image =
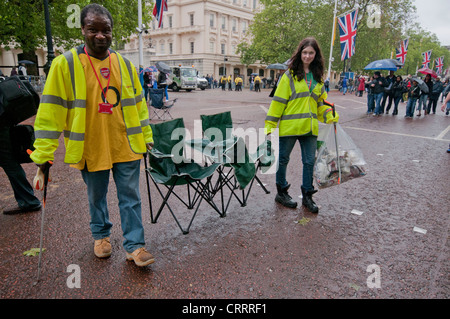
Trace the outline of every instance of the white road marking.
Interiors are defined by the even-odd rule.
[[[450,125],[435,138],[438,140],[443,140],[443,138],[450,130]]]
[[[433,140],[445,141],[450,142],[450,140],[441,138],[445,135],[445,134],[441,134],[445,132],[446,133],[446,130],[443,132],[437,137],[428,137],[424,136],[416,135],[401,133],[385,131],[375,130],[370,129],[362,128],[355,127],[345,126],[345,128],[371,132],[386,134],[390,135],[394,135],[410,137],[426,139]]]

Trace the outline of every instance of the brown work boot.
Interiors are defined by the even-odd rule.
[[[111,238],[107,237],[99,240],[95,240],[94,249],[94,254],[99,258],[105,258],[110,256],[111,254],[111,248],[110,239]]]
[[[154,257],[143,247],[141,247],[130,253],[127,252],[126,255],[127,260],[134,260],[135,264],[138,266],[143,267],[141,266],[146,266],[154,262]]]

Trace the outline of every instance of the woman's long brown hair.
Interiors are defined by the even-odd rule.
[[[295,77],[300,81],[305,77],[303,63],[301,59],[301,53],[306,47],[311,46],[316,52],[314,60],[310,63],[309,70],[312,72],[314,80],[319,83],[323,83],[324,67],[324,61],[322,53],[319,45],[316,39],[312,37],[309,37],[302,40],[299,44],[297,49],[292,56],[289,61],[289,69],[293,71]]]

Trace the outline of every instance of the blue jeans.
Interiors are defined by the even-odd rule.
[[[414,111],[417,99],[418,98],[414,98],[410,97],[408,100],[406,108],[406,116],[414,117]]]
[[[287,166],[289,162],[291,152],[297,140],[300,143],[303,168],[302,183],[303,188],[307,191],[313,190],[313,172],[315,161],[315,156],[317,145],[317,136],[311,136],[291,136],[279,137],[279,166],[276,173],[276,182],[281,188],[285,188],[288,184],[286,180],[286,176]]]
[[[375,109],[375,105],[374,94],[372,93],[368,93],[367,98],[368,96],[368,109],[367,113],[373,113],[374,109]]]
[[[394,97],[394,107],[393,114],[397,115],[398,113],[398,107],[399,103],[402,98],[403,97]]]
[[[112,172],[117,191],[121,221],[121,225],[124,238],[123,246],[126,251],[130,253],[139,248],[145,246],[144,231],[141,215],[141,202],[139,188],[140,160],[137,161],[118,163],[113,164]],[[85,169],[81,171],[83,179],[87,187],[88,196],[91,219],[90,226],[92,235],[95,240],[104,238],[110,236],[112,224],[109,219],[109,215],[107,205],[107,198],[110,170],[90,172]]]
[[[418,101],[418,105],[417,109],[420,113],[421,110],[421,105],[423,105],[423,107],[422,109],[425,111],[427,107],[426,103],[427,105],[428,94],[421,94]]]
[[[382,112],[381,105],[381,101],[383,97],[384,93],[382,92],[380,93],[374,94],[375,104],[376,102],[375,114],[381,114]]]

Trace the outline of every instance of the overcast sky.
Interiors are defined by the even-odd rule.
[[[413,0],[413,3],[417,9],[418,21],[422,27],[424,29],[431,32],[436,34],[438,38],[442,45],[450,45],[450,0]]]

